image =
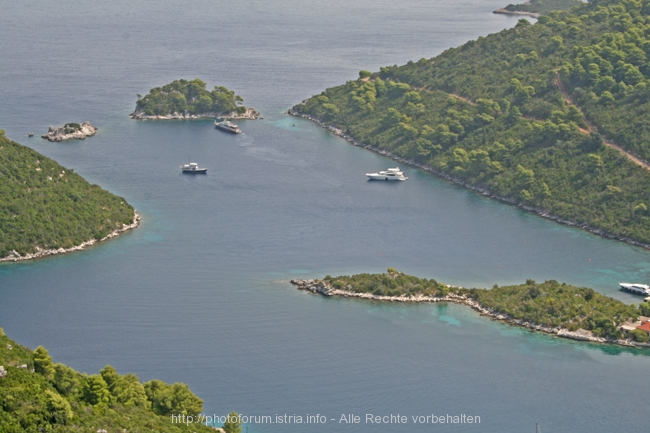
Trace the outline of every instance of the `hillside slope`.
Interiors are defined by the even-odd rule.
[[[292,113],[313,118],[374,149],[417,164],[464,185],[554,218],[574,223],[606,235],[650,246],[650,170],[631,159],[635,155],[646,162],[650,159],[650,66],[647,61],[650,54],[650,1],[598,0],[567,11],[553,11],[533,25],[522,19],[515,27],[448,50],[433,59],[424,59],[401,66],[383,67],[378,73],[360,72],[360,78],[317,95],[292,109]]]
[[[110,233],[134,222],[135,211],[125,200],[89,183],[80,176],[33,150],[12,141],[4,135],[4,131],[0,130],[0,258],[8,257],[13,250],[22,256],[44,249],[70,248],[92,239],[100,240]]]

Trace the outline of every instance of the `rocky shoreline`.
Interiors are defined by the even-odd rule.
[[[500,8],[492,12],[495,14],[517,15],[522,16],[528,16],[536,19],[540,17],[542,15],[539,13],[523,11],[511,11],[504,8]]]
[[[48,256],[76,251],[80,251],[87,247],[106,240],[110,239],[139,226],[141,218],[137,211],[134,211],[134,218],[132,224],[122,226],[122,228],[115,230],[99,240],[91,239],[80,244],[69,248],[47,249],[41,249],[37,247],[37,252],[27,254],[22,256],[14,250],[7,257],[0,258],[0,262],[15,262],[42,258]]]
[[[50,126],[47,133],[42,135],[41,137],[52,142],[58,142],[70,139],[85,139],[86,137],[95,135],[98,129],[88,122],[81,123],[83,124],[69,123],[59,127]]]
[[[448,302],[466,305],[483,315],[504,323],[554,335],[562,338],[599,343],[616,344],[628,347],[650,347],[648,343],[640,343],[629,340],[613,340],[595,336],[589,331],[580,329],[574,332],[563,328],[552,328],[513,318],[492,309],[486,308],[477,302],[466,296],[451,293],[446,296],[438,297],[422,295],[410,296],[383,296],[370,293],[359,293],[348,290],[334,288],[323,280],[303,280],[299,279],[289,281],[300,290],[306,291],[324,296],[332,296],[349,297],[386,302],[427,302],[431,303],[442,302]]]
[[[219,113],[211,112],[196,114],[191,114],[188,112],[180,113],[176,112],[165,115],[146,115],[143,110],[136,110],[128,116],[136,120],[180,120],[195,119],[216,118],[218,117],[231,120],[255,120],[260,117],[260,113],[255,108],[249,108],[242,114],[236,112],[228,113]]]
[[[581,229],[603,237],[627,243],[631,245],[638,246],[646,249],[650,249],[650,244],[646,244],[627,237],[613,234],[597,228],[592,227],[585,223],[580,223],[564,219],[558,216],[550,214],[547,210],[525,204],[520,202],[513,198],[498,196],[486,188],[469,184],[460,179],[449,174],[438,170],[431,166],[408,159],[397,156],[390,152],[376,148],[373,146],[362,143],[350,136],[346,134],[344,130],[327,124],[315,117],[310,115],[297,112],[295,106],[288,110],[288,114],[293,116],[300,117],[313,121],[322,127],[329,130],[335,135],[342,137],[351,144],[374,152],[390,158],[396,161],[424,170],[444,179],[485,196],[520,208],[556,222]]]

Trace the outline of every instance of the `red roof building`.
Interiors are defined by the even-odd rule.
[[[650,333],[650,322],[642,322],[642,324],[636,328],[647,332]]]

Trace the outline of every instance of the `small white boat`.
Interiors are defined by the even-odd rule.
[[[644,284],[634,283],[618,283],[622,289],[638,295],[646,296],[650,295],[650,286]]]
[[[403,181],[408,179],[408,177],[404,176],[397,166],[396,168],[388,168],[387,170],[376,173],[367,173],[366,176],[371,180],[386,180],[384,181],[394,180]]]
[[[242,133],[241,132],[237,125],[227,120],[224,120],[220,122],[216,120],[215,121],[215,127],[218,129],[228,132],[238,134]]]
[[[202,174],[207,173],[207,168],[199,168],[197,163],[190,162],[187,164],[185,164],[180,167],[183,173],[198,174]]]

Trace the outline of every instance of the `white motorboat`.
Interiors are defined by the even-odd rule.
[[[183,173],[198,174],[202,174],[207,173],[207,168],[200,168],[197,163],[190,162],[187,164],[185,164],[180,167]]]
[[[620,287],[624,290],[628,291],[635,294],[646,296],[650,295],[650,286],[644,284],[634,283],[619,283]]]
[[[241,131],[236,124],[234,124],[227,120],[224,120],[220,122],[217,120],[215,120],[215,127],[220,130],[236,134],[240,134],[242,132]]]
[[[367,173],[366,176],[371,180],[383,180],[387,181],[392,180],[396,180],[403,181],[408,179],[408,177],[404,176],[397,166],[396,168],[388,168],[387,170],[376,173]]]

